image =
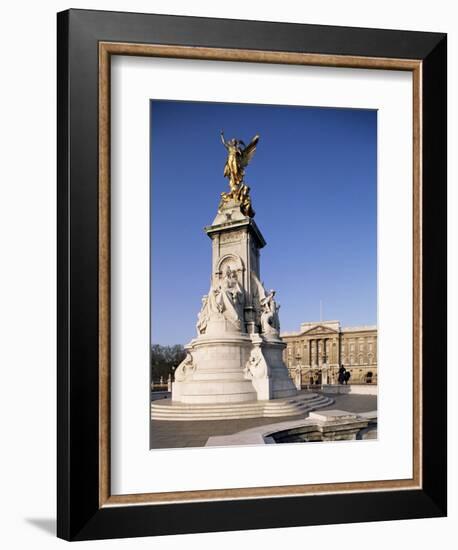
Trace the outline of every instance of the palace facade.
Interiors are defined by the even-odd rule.
[[[292,379],[304,386],[316,384],[338,384],[338,369],[342,364],[351,375],[348,384],[377,384],[377,326],[341,327],[339,321],[302,322],[299,332],[285,332],[280,335],[287,345],[284,351],[284,359]]]

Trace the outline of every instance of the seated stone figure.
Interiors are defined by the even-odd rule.
[[[238,331],[244,328],[244,315],[245,293],[238,280],[236,271],[227,266],[224,277],[220,284],[215,288],[211,286],[208,294],[202,298],[202,305],[201,310],[198,315],[198,320],[196,326],[198,334],[205,334],[208,323],[213,319],[219,319],[223,318],[230,322]]]

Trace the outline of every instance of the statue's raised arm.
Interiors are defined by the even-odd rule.
[[[225,142],[224,133],[222,129],[220,134],[222,143],[227,150],[228,146],[228,145],[226,141]]]

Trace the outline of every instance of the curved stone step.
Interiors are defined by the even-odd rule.
[[[268,418],[304,416],[309,412],[328,405],[332,403],[320,403],[318,406],[292,411],[280,413],[281,412],[263,413],[263,411],[247,413],[234,412],[234,411],[221,414],[192,415],[176,414],[171,414],[165,415],[153,413],[152,418],[153,420],[176,421],[207,421],[212,420],[219,421],[239,419],[248,418],[246,419],[264,417]]]
[[[151,403],[151,420],[178,421],[223,420],[249,418],[297,416],[333,404],[333,399],[314,393],[290,398],[237,404],[191,405],[167,401],[167,403],[155,401]]]
[[[249,405],[245,404],[227,405],[195,405],[197,406],[178,404],[163,404],[156,401],[152,403],[151,410],[167,412],[175,412],[202,413],[206,414],[210,412],[225,412],[228,408],[242,412],[265,410],[265,411],[272,410],[293,410],[310,406],[327,399],[321,396],[317,396],[312,399],[308,399],[300,401],[287,401],[281,400],[277,403],[274,401],[270,402],[256,402]]]
[[[310,393],[300,397],[285,398],[268,401],[254,401],[243,403],[231,404],[231,407],[237,407],[241,409],[259,409],[260,406],[267,407],[271,405],[277,407],[284,405],[292,405],[308,403],[317,399],[322,399],[325,397],[316,393]],[[165,400],[156,400],[151,403],[152,408],[168,409],[170,408],[184,410],[188,409],[195,411],[200,410],[204,411],[215,410],[223,410],[227,409],[227,404],[216,403],[212,404],[190,404],[178,402],[174,402],[169,399]]]
[[[309,398],[305,400],[278,400],[278,402],[272,401],[260,401],[248,404],[229,404],[230,408],[234,408],[246,411],[264,409],[264,410],[273,409],[277,410],[294,408],[308,406],[317,402],[329,399],[326,397],[317,395],[312,398]],[[215,411],[215,412],[227,410],[228,404],[222,405],[198,405],[194,406],[189,404],[185,404],[166,403],[155,401],[151,405],[152,411],[153,409],[168,411],[173,410],[177,411],[204,412]]]

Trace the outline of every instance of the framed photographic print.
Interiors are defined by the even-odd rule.
[[[446,38],[444,34],[124,13],[70,10],[58,16],[58,537],[75,540],[443,516],[446,512]]]

